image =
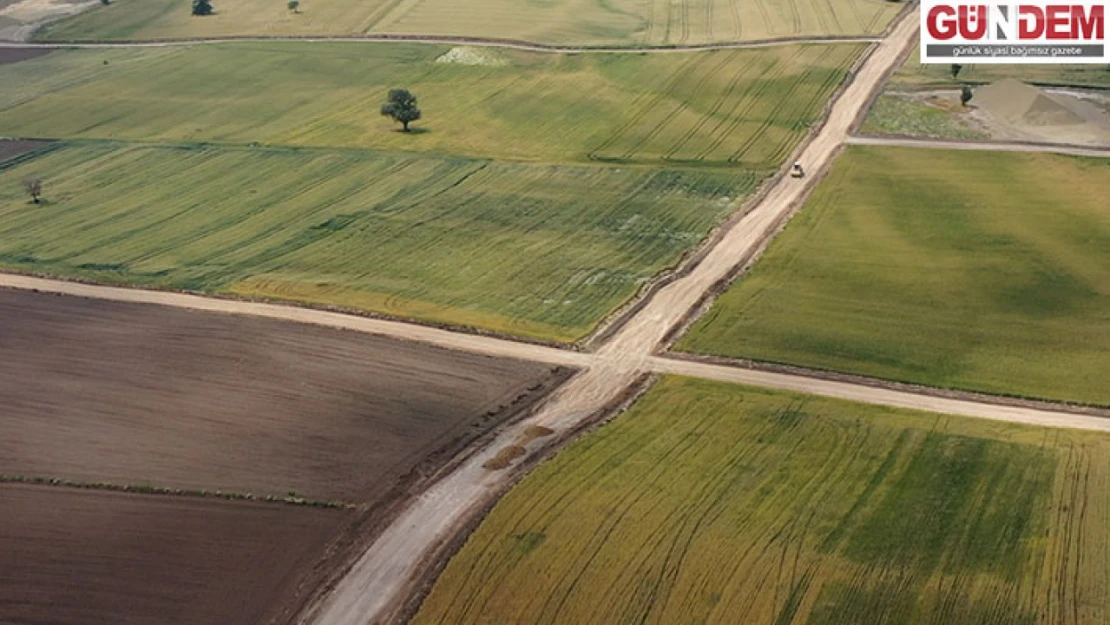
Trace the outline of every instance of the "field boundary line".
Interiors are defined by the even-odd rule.
[[[0,271],[0,287],[128,303],[160,305],[205,312],[257,317],[323,326],[424,343],[443,348],[508,358],[521,359],[576,368],[586,366],[592,361],[591,356],[566,347],[559,347],[461,330],[397,320],[331,308],[317,308],[295,304],[267,302],[188,292],[96,284]]]
[[[984,419],[1035,426],[1110,432],[1110,414],[1105,411],[1086,413],[1003,403],[996,401],[986,402],[935,393],[924,393],[898,389],[881,384],[866,384],[830,379],[817,376],[771,371],[766,369],[717,364],[673,357],[654,356],[649,361],[652,369],[656,372],[822,396],[856,402],[966,417]]]
[[[7,474],[0,474],[0,484],[9,484],[112,492],[170,497],[184,497],[198,499],[211,499],[238,502],[268,503],[330,509],[364,510],[364,505],[342,500],[327,500],[307,499],[292,493],[284,496],[256,494],[249,492],[215,489],[177,488],[156,486],[148,484],[121,484],[112,482],[72,480],[64,478]]]
[[[373,35],[339,36],[234,36],[186,39],[148,39],[105,41],[79,40],[39,41],[0,41],[0,48],[148,48],[235,43],[276,43],[287,42],[310,43],[403,43],[501,48],[525,51],[570,54],[602,53],[617,54],[674,53],[772,47],[796,45],[823,45],[877,43],[882,39],[872,35],[850,36],[770,38],[747,41],[729,41],[699,44],[673,44],[616,46],[612,45],[587,45],[577,46],[539,43],[524,40],[423,35],[383,34]]]
[[[671,361],[767,373],[863,386],[921,396],[937,397],[982,405],[1016,407],[1054,413],[1062,413],[1101,418],[1110,420],[1110,405],[1076,403],[1029,396],[1010,394],[995,394],[961,388],[929,386],[902,380],[875,377],[827,369],[808,367],[783,363],[678,351],[670,351],[655,355],[651,363],[656,364],[660,361]]]
[[[847,143],[851,145],[903,147],[931,149],[1022,152],[1047,153],[1098,158],[1110,158],[1110,147],[1090,146],[1075,144],[1027,141],[997,141],[966,139],[936,139],[912,137],[899,135],[854,135],[848,138]]]

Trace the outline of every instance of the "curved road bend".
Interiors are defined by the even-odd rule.
[[[845,140],[856,116],[911,42],[918,29],[917,12],[906,12],[887,38],[874,49],[850,83],[833,104],[826,123],[799,157],[813,173],[805,182],[782,176],[759,203],[724,235],[693,271],[664,288],[609,341],[600,348],[592,365],[564,384],[536,414],[504,432],[495,443],[462,464],[458,469],[429,489],[392,523],[305,621],[314,625],[364,625],[388,619],[425,558],[451,535],[484,500],[483,495],[501,487],[507,478],[508,471],[487,471],[480,466],[501,447],[512,442],[524,427],[535,424],[561,429],[574,427],[619,397],[642,371],[651,370],[653,350],[714,283],[728,275],[739,261],[758,248],[803,197],[807,187],[829,163]]]

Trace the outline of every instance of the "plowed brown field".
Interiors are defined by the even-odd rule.
[[[428,476],[498,424],[522,412],[570,374],[569,370],[436,348],[432,346],[313,325],[0,288],[0,473],[7,481],[36,477],[60,478],[66,484],[99,483],[284,496],[294,490],[299,497],[356,503],[354,508],[329,509],[208,497],[124,493],[100,489],[0,484],[0,624],[43,625],[219,624],[254,625],[288,623],[342,571],[401,502],[422,488]]]
[[[331,537],[354,516],[350,511],[178,497],[145,496],[45,487],[0,484],[0,623],[26,625],[147,625],[253,624],[282,620],[283,613],[296,606],[318,571],[313,570]]]
[[[306,325],[17,291],[0,291],[0,395],[5,401],[0,417],[0,473],[67,478],[71,480],[283,495],[291,491],[308,498],[362,502],[377,501],[415,469],[424,473],[541,393],[556,377],[548,366],[449,351],[418,344]]]

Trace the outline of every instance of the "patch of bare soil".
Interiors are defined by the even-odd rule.
[[[54,51],[54,48],[45,48],[41,47],[31,48],[14,48],[0,47],[0,65],[15,63],[43,56]],[[3,145],[7,141],[0,141],[0,158],[3,158]]]
[[[282,621],[317,575],[314,566],[336,532],[352,518],[353,512],[280,505],[126,494],[47,487],[0,485],[0,623],[27,625],[191,625],[217,623],[251,625]]]
[[[378,504],[394,490],[431,472],[495,426],[518,413],[566,376],[546,365],[494,358],[310,325],[11,290],[0,290],[0,472],[95,482],[284,495],[292,491],[304,498]]]
[[[35,150],[50,143],[46,141],[28,140],[6,140],[0,139],[0,162],[27,152]],[[0,63],[2,63],[2,57],[3,49],[0,47]]]

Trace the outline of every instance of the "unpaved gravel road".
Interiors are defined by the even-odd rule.
[[[573,351],[414,324],[293,306],[207,297],[182,293],[106,286],[55,280],[12,274],[0,274],[0,287],[13,288],[116,301],[170,306],[201,311],[269,318],[319,325],[420,342],[457,350],[576,367],[587,366],[591,360],[591,355]]]
[[[1082,414],[1014,405],[987,403],[980,401],[893,389],[880,386],[822,379],[806,376],[705,363],[655,356],[649,363],[651,371],[816,395],[865,403],[1031,425],[1110,432],[1110,411],[1092,408],[1092,414]]]
[[[899,137],[885,137],[853,136],[848,138],[847,143],[855,145],[892,146],[939,149],[992,151],[1027,152],[1039,152],[1091,157],[1110,158],[1110,148],[1088,147],[1064,144],[1053,144],[1029,142],[975,141],[903,138]]]

